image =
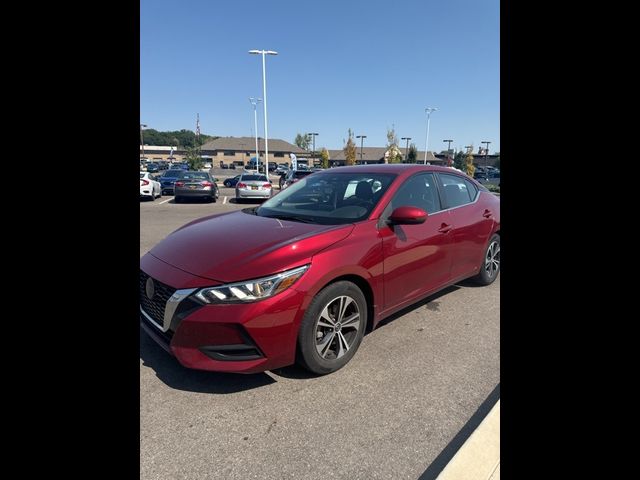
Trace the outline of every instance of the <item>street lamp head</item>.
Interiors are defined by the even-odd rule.
[[[356,136],[356,138],[367,138],[367,136],[365,135],[360,135]]]
[[[142,128],[146,128],[148,126],[145,124],[140,124],[141,129]]]
[[[425,107],[425,112],[430,113],[438,110],[438,108],[436,107],[427,107],[426,109]]]
[[[251,50],[247,53],[254,54],[260,54],[263,52],[259,50]]]
[[[269,50],[265,52],[267,55],[278,55],[278,52]]]

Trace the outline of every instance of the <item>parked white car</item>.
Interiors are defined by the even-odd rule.
[[[155,200],[156,197],[161,197],[162,195],[161,183],[157,181],[154,175],[147,172],[140,171],[140,198],[144,197],[148,197],[152,200]]]

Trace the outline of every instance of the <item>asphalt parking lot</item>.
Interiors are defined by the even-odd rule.
[[[478,287],[464,281],[393,316],[365,338],[357,354],[345,368],[325,377],[312,377],[296,366],[254,375],[218,374],[184,369],[140,330],[140,479],[215,479],[278,478],[405,479],[431,478],[439,469],[429,468],[499,383],[500,353],[499,309],[500,277],[490,287]],[[234,189],[222,187],[219,180],[220,198],[217,203],[194,202],[175,204],[172,196],[140,201],[140,256],[172,231],[191,220],[206,215],[253,206],[259,203],[235,204]]]

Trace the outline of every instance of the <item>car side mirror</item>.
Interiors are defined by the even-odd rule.
[[[394,209],[389,218],[388,223],[395,225],[403,225],[420,224],[424,223],[428,216],[427,212],[417,207],[409,206],[402,206]]]

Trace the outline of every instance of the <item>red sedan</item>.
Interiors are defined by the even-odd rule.
[[[256,207],[202,218],[185,225],[165,238],[140,260],[140,319],[142,328],[185,367],[204,370],[252,373],[299,363],[316,374],[326,374],[341,368],[354,356],[366,331],[372,330],[383,318],[448,286],[470,277],[485,286],[493,282],[500,271],[500,200],[479,183],[458,171],[444,167],[399,164],[342,167],[311,174]]]

